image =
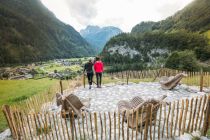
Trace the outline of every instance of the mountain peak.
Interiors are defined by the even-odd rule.
[[[107,41],[112,37],[119,34],[120,33],[122,33],[122,30],[116,27],[112,26],[100,27],[98,26],[88,25],[86,28],[81,30],[80,33],[87,41],[90,45],[96,48],[97,52],[103,51],[102,50]]]

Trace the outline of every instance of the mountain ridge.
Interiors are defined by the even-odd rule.
[[[97,52],[103,51],[102,50],[103,48],[106,43],[110,38],[119,34],[122,33],[122,30],[116,27],[112,26],[100,27],[98,26],[88,25],[86,28],[81,30],[80,33],[87,41],[87,42],[95,48]]]
[[[0,35],[1,33],[0,42],[0,61],[2,65],[8,64],[19,63],[29,63],[35,61],[42,61],[57,58],[63,58],[76,57],[89,56],[94,54],[93,49],[89,45],[73,27],[69,25],[63,23],[55,17],[55,15],[50,11],[42,4],[40,0],[9,0],[5,1],[0,1],[0,15],[1,19],[0,24]]]

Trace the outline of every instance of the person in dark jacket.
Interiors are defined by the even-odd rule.
[[[88,73],[87,74],[88,81],[89,85],[89,89],[91,89],[92,84],[93,80],[93,65],[92,60],[88,60],[90,61],[86,63],[84,67],[84,72]]]

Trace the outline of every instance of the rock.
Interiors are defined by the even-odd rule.
[[[201,137],[201,132],[199,131],[193,131],[192,136],[195,137]]]
[[[200,140],[209,140],[209,138],[202,136],[201,135]]]
[[[12,140],[11,135],[10,129],[7,129],[1,133],[0,134],[0,140]]]
[[[193,137],[191,137],[193,136],[187,133],[183,133],[185,134],[180,136],[180,140],[192,140]]]

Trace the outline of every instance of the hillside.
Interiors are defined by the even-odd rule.
[[[132,33],[140,32],[143,29],[148,29],[148,25],[150,30],[146,30],[148,31],[155,30],[170,31],[184,29],[190,31],[198,31],[202,33],[203,32],[210,30],[210,1],[208,0],[194,0],[193,2],[188,5],[183,9],[179,11],[175,14],[172,16],[167,18],[167,19],[157,22],[158,23],[152,22],[143,22],[137,25],[132,29]]]
[[[109,39],[114,36],[119,35],[117,34],[122,33],[122,29],[121,31],[119,28],[111,26],[105,27],[99,28],[101,27],[95,26],[87,26],[86,29],[81,30],[80,33],[87,41],[89,44],[95,48],[97,52],[101,52],[102,51],[104,46]]]
[[[34,61],[39,61],[57,58],[78,57],[87,56],[93,54],[93,51],[89,45],[80,35],[74,28],[61,22],[38,0],[2,0],[0,3],[0,52],[0,63],[1,65],[17,63],[26,63]]]
[[[111,38],[109,42],[106,45],[102,53],[101,54],[105,62],[111,65],[115,64],[114,70],[136,69],[140,69],[155,68],[165,66],[166,62],[168,66],[178,69],[186,68],[187,67],[183,67],[181,61],[174,61],[180,56],[180,58],[187,58],[184,60],[187,60],[186,65],[193,65],[184,70],[193,70],[197,65],[197,62],[205,62],[209,61],[210,57],[210,41],[209,37],[210,13],[210,0],[196,0],[187,6],[182,10],[178,12],[174,15],[162,21],[158,22],[143,22],[135,26],[130,33],[125,34],[121,34],[115,37]],[[193,60],[196,64],[192,64],[190,60],[193,55]],[[174,62],[180,62],[180,64],[176,63]]]

